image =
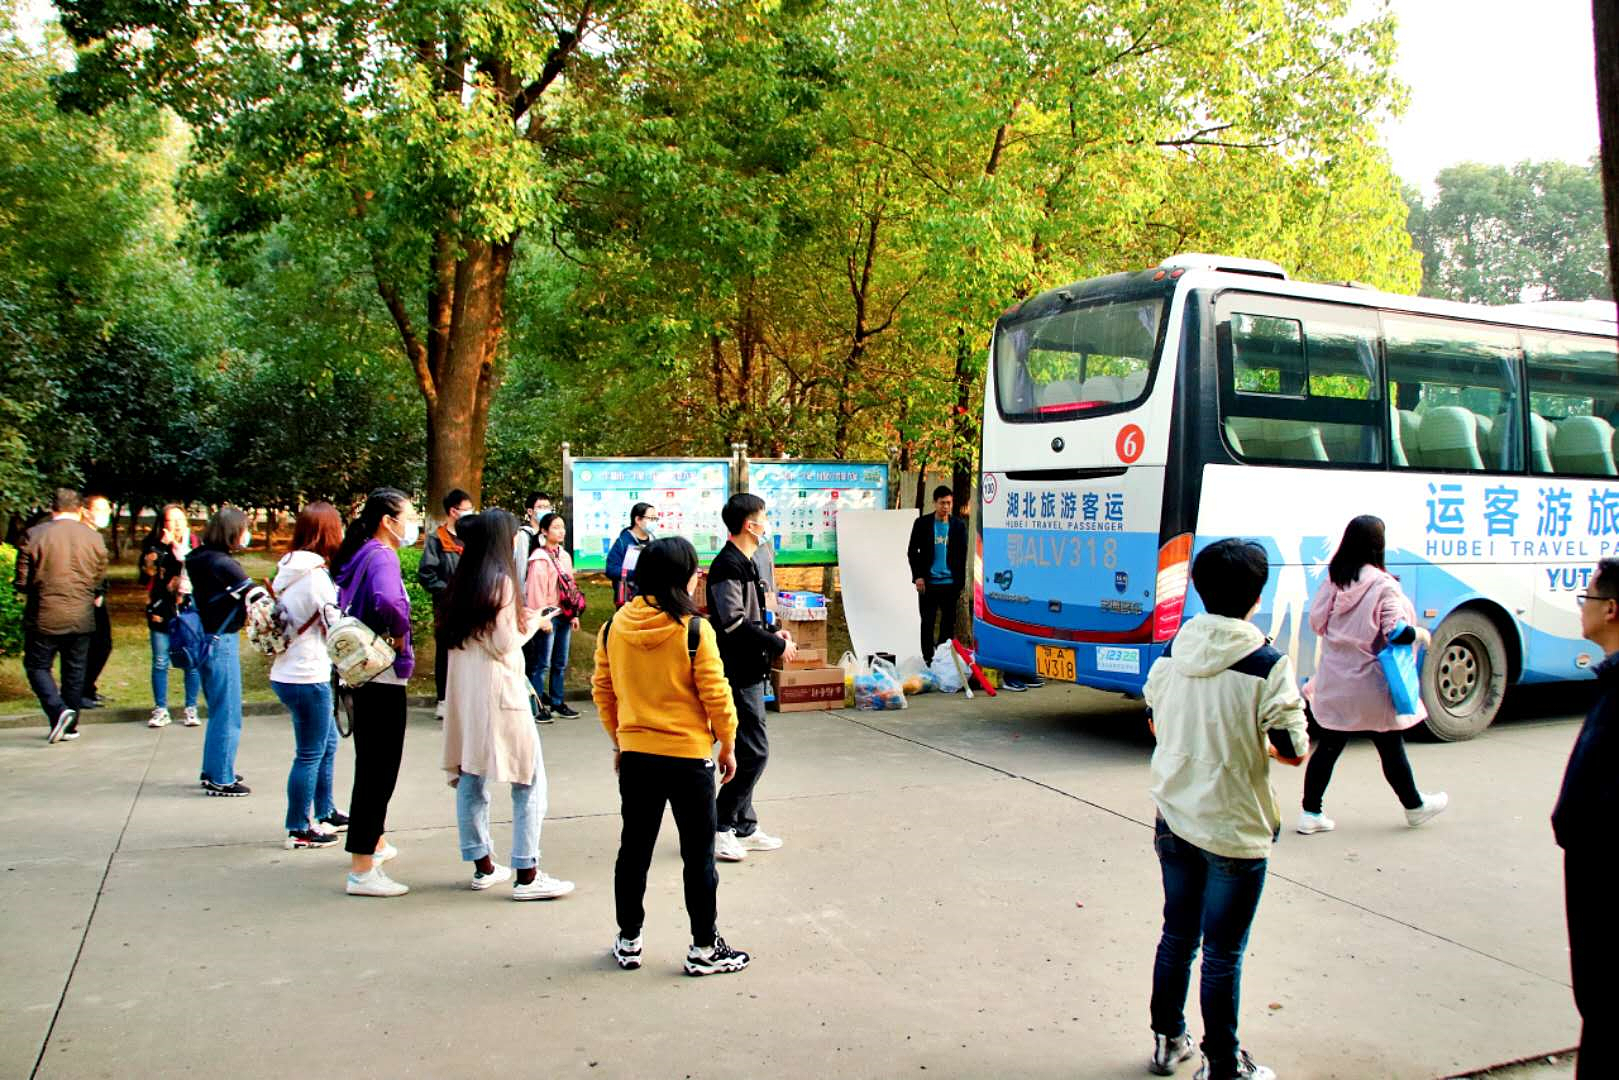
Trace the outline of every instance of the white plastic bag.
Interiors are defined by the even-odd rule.
[[[954,654],[952,641],[945,641],[938,645],[932,658],[929,669],[937,681],[939,691],[945,693],[954,693],[962,690],[963,682]]]
[[[845,698],[844,703],[845,707],[852,707],[855,703],[853,683],[856,677],[862,674],[869,674],[869,669],[850,651],[846,651],[840,660],[838,666],[842,669],[844,676]]]

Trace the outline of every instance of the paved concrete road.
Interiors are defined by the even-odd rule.
[[[289,853],[279,846],[290,732],[278,718],[249,718],[239,764],[257,793],[247,800],[204,799],[195,788],[202,729],[90,726],[79,742],[48,748],[36,729],[0,731],[2,877],[0,1076],[90,1076],[999,1077],[1111,1078],[1145,1076],[1147,997],[1161,895],[1150,840],[1141,714],[1113,697],[1054,687],[992,701],[924,696],[905,712],[772,716],[775,757],[760,792],[762,819],[788,846],[722,869],[721,932],[757,957],[748,973],[695,981],[678,974],[685,936],[673,826],[666,822],[648,896],[647,967],[625,974],[608,959],[617,817],[608,743],[591,715],[543,730],[551,789],[542,865],[580,886],[558,903],[512,904],[507,891],[469,892],[457,849],[451,794],[436,767],[439,731],[429,714],[413,715],[390,835],[402,854],[389,870],[415,890],[401,901],[344,897],[341,849]],[[1412,746],[1419,783],[1450,791],[1453,808],[1430,826],[1409,831],[1367,745],[1346,752],[1327,803],[1340,830],[1308,839],[1286,832],[1277,847],[1245,970],[1244,1042],[1285,1078],[1434,1078],[1561,1048],[1575,1042],[1557,856],[1546,819],[1576,726],[1560,706],[1547,718],[1506,722],[1471,744]],[[1302,771],[1278,769],[1284,805],[1296,808]],[[351,749],[339,755],[339,785],[346,793]]]

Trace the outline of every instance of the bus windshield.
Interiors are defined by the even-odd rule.
[[[1059,420],[1125,408],[1139,401],[1147,391],[1168,307],[1168,298],[1159,293],[1149,297],[1103,300],[1071,307],[1055,313],[1001,325],[997,334],[994,358],[996,397],[1003,418],[1015,421]]]

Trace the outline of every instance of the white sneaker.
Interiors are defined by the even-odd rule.
[[[435,713],[435,719],[441,723],[446,717],[446,703],[442,701],[436,702]]]
[[[188,727],[193,727],[200,726],[201,722],[199,717],[197,708],[194,706],[186,706],[183,712],[183,726]]]
[[[490,874],[485,874],[476,869],[470,883],[470,888],[474,890],[485,890],[512,878],[512,872],[511,868],[497,863]]]
[[[757,829],[751,835],[735,837],[744,851],[772,851],[783,847],[783,841],[779,838],[768,835],[761,829]]]
[[[409,892],[409,887],[390,878],[377,865],[364,874],[348,873],[346,887],[346,894],[356,896],[387,897],[402,896]]]
[[[1448,805],[1448,794],[1443,792],[1431,794],[1424,794],[1422,805],[1414,809],[1407,809],[1405,813],[1408,826],[1413,827],[1419,826],[1435,817],[1445,810]]]
[[[611,953],[620,968],[626,970],[634,970],[640,968],[642,963],[643,935],[639,935],[632,940],[627,940],[616,934]]]
[[[1270,1068],[1255,1062],[1246,1050],[1239,1050],[1236,1071],[1231,1074],[1234,1080],[1276,1080],[1277,1074]],[[1199,1068],[1195,1074],[1194,1080],[1206,1080],[1210,1075],[1210,1067],[1206,1057],[1201,1059]]]
[[[169,725],[173,721],[169,712],[166,708],[154,708],[150,713],[147,725],[150,728],[161,728]]]
[[[1149,1072],[1161,1076],[1171,1076],[1182,1062],[1187,1061],[1197,1050],[1189,1032],[1184,1032],[1179,1036],[1173,1037],[1154,1033],[1154,1050],[1148,1066]]]
[[[1320,813],[1311,813],[1306,811],[1301,813],[1296,829],[1298,834],[1307,835],[1332,831],[1335,827],[1335,821]]]
[[[73,710],[64,708],[61,712],[48,733],[47,740],[49,744],[54,744],[65,738],[66,729],[77,717],[77,713]]]
[[[738,862],[745,859],[747,852],[733,832],[727,831],[723,831],[715,833],[715,857],[721,861]]]
[[[379,866],[388,861],[398,856],[399,852],[391,843],[384,841],[382,847],[373,853],[373,863],[374,867]]]
[[[553,878],[541,870],[531,883],[514,885],[512,899],[519,901],[555,899],[572,893],[576,887],[574,882]]]

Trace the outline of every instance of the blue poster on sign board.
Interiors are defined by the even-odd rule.
[[[631,509],[639,501],[653,505],[658,518],[654,536],[682,536],[692,542],[703,564],[711,560],[725,544],[726,536],[720,513],[730,493],[731,463],[724,459],[643,459],[573,458],[572,467],[574,563],[578,570],[600,570],[605,567],[606,555],[622,530],[629,526]]]
[[[832,565],[837,564],[837,515],[841,509],[885,509],[888,503],[889,467],[886,463],[807,461],[751,462],[748,468],[748,490],[766,500],[769,522],[774,530],[775,563],[783,566]]]

